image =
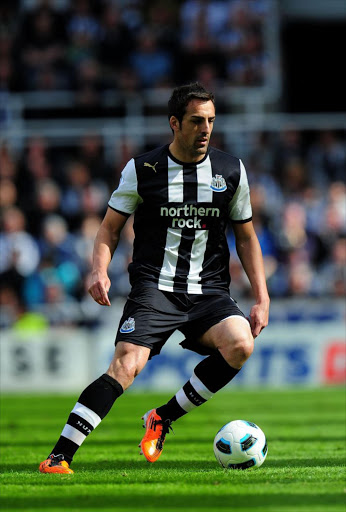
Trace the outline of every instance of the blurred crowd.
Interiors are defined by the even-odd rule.
[[[87,283],[91,266],[93,242],[106,209],[109,197],[118,184],[121,171],[127,159],[152,147],[137,147],[130,140],[123,143],[121,156],[110,163],[106,159],[102,139],[95,134],[83,138],[78,145],[67,148],[50,146],[44,137],[30,139],[22,154],[13,153],[7,144],[3,143],[0,149],[0,205],[1,209],[0,258],[0,324],[11,325],[22,318],[23,313],[29,314],[28,322],[37,322],[37,314],[51,325],[98,325],[100,310],[87,293]],[[341,297],[345,296],[346,239],[345,235],[346,201],[345,173],[346,167],[346,132],[319,131],[307,132],[290,127],[280,132],[262,132],[253,137],[248,154],[241,155],[248,172],[253,209],[253,220],[262,248],[271,297]],[[121,241],[108,271],[112,284],[110,291],[111,300],[126,296],[129,291],[127,268],[132,256],[133,229],[131,217],[123,230]],[[231,226],[228,235],[231,252],[230,268],[232,277],[231,294],[236,298],[249,298],[252,293],[236,254]],[[216,136],[213,144],[221,149],[228,150],[220,136]]]
[[[168,88],[189,80],[199,80],[213,92],[224,86],[256,86],[264,84],[269,67],[264,26],[268,21],[269,0],[75,0],[1,0],[0,5],[0,95],[37,91],[75,91],[76,107],[98,107],[105,91],[142,93],[145,89]],[[55,145],[43,134],[25,141],[25,148],[18,153],[0,136],[0,326],[34,327],[43,325],[97,325],[100,320],[100,307],[92,301],[87,292],[94,238],[106,210],[108,199],[118,183],[122,168],[131,157],[165,142],[160,138],[142,143],[137,140],[125,139],[118,143],[116,155],[99,135],[91,134],[65,147]],[[246,142],[247,152],[240,155],[247,169],[251,190],[254,222],[263,251],[269,290],[272,297],[344,297],[345,290],[346,131],[301,131],[293,126],[281,131],[248,133]],[[126,225],[114,259],[109,270],[112,285],[110,299],[125,298],[129,290],[127,268],[132,256],[133,229],[131,217]],[[249,298],[251,293],[248,282],[237,257],[231,227],[228,234],[231,253],[230,268],[232,277],[231,294],[236,298]],[[234,154],[220,133],[215,134],[211,144]]]
[[[107,0],[43,0],[34,2],[29,0],[2,0],[0,4],[0,92],[72,90],[76,92],[76,98],[81,105],[97,104],[105,90],[120,91],[140,91],[147,88],[170,87],[183,80],[198,79],[212,88],[220,84],[248,86],[261,85],[265,78],[268,57],[263,27],[271,0]]]

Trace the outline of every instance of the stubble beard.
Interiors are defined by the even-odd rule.
[[[191,155],[186,159],[193,162],[196,158],[198,162],[200,160],[206,155],[209,145],[209,139],[206,146],[198,147],[199,142],[196,139],[193,143],[187,144],[183,137],[180,141],[180,144],[186,154],[187,155]]]
[[[209,145],[209,141],[208,144],[206,146],[202,147],[193,147],[193,151],[195,154],[195,156],[203,156],[207,153]]]

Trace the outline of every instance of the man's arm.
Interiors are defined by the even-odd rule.
[[[90,279],[90,283],[88,291],[95,301],[101,305],[111,306],[108,294],[111,283],[108,276],[107,269],[119,241],[121,231],[127,221],[127,217],[109,208],[108,209],[99,229],[95,240],[93,254],[93,266]]]
[[[237,252],[243,267],[248,277],[255,297],[256,303],[252,308],[250,314],[250,323],[253,336],[256,337],[260,334],[261,330],[268,325],[269,315],[269,305],[270,301],[267,289],[263,261],[262,253],[258,239],[254,229],[252,221],[244,223],[232,223],[233,230],[235,235]]]

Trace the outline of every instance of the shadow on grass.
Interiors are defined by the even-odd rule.
[[[268,445],[276,443],[287,443],[285,442],[304,443],[310,444],[315,441],[320,442],[331,442],[330,435],[319,435],[315,437],[307,436],[295,436],[294,438],[278,436],[271,436],[268,439]],[[101,439],[93,438],[93,444],[101,448],[102,447],[110,448],[111,447],[124,446],[124,442],[130,445],[137,444],[141,438],[142,431],[140,431],[138,437],[131,436],[126,439],[120,437],[118,438],[110,437],[106,439]],[[47,441],[36,440],[30,439],[11,439],[7,441],[0,441],[0,447],[14,446],[32,448],[33,444],[37,447],[47,447],[50,443]],[[180,446],[190,446],[195,444],[202,445],[204,444],[212,446],[213,440],[212,436],[198,437],[198,441],[195,441],[192,437],[185,437],[187,436],[176,439]],[[340,434],[340,435],[333,436],[333,443],[339,442],[343,443],[345,439],[344,435]]]
[[[260,497],[256,495],[230,494],[224,495],[210,494],[201,490],[198,494],[191,495],[186,492],[177,494],[165,493],[156,496],[151,493],[149,484],[147,493],[132,493],[130,488],[126,494],[119,494],[114,486],[114,493],[106,495],[102,493],[95,495],[82,495],[68,496],[50,495],[48,504],[46,496],[40,496],[12,497],[1,500],[2,510],[21,509],[33,508],[37,510],[67,510],[71,511],[75,509],[82,510],[95,510],[100,511],[104,508],[111,508],[115,511],[132,510],[139,510],[143,511],[156,509],[161,511],[163,507],[176,510],[188,510],[190,504],[202,510],[209,511],[219,509],[236,510],[254,510],[258,508],[283,512],[287,509],[309,507],[312,511],[315,506],[328,508],[331,504],[335,505],[344,504],[344,497],[342,493],[335,493],[331,495],[317,494],[307,495],[301,494],[297,495],[285,493],[276,494],[262,493]]]
[[[92,473],[97,472],[116,471],[123,472],[127,470],[132,471],[140,471],[147,470],[151,473],[159,472],[163,470],[195,471],[206,470],[214,470],[218,468],[217,462],[212,460],[204,461],[176,461],[160,462],[154,465],[146,462],[145,459],[141,458],[134,461],[115,460],[117,461],[106,460],[97,462],[84,462],[76,463],[72,468],[77,471],[90,472]],[[20,473],[33,472],[37,473],[39,464],[16,464],[11,463],[7,464],[2,464],[2,474],[12,472]]]
[[[93,438],[93,444],[99,447],[106,446],[106,447],[113,446],[124,446],[124,443],[133,444],[137,445],[141,439],[144,431],[138,431],[138,436],[133,435],[127,437],[121,436],[120,432],[116,438],[114,435],[105,436],[102,438]],[[9,439],[6,441],[0,441],[0,447],[13,446],[23,446],[32,447],[33,445],[38,446],[47,446],[48,441],[31,439]],[[209,435],[204,437],[199,436],[197,441],[191,434],[191,437],[184,436],[178,438],[179,445],[207,444],[212,446],[213,442],[213,437]]]
[[[313,458],[291,459],[283,459],[281,458],[277,460],[265,460],[265,466],[269,468],[291,468],[295,467],[298,468],[309,467],[313,468],[318,467],[338,467],[342,466],[346,463],[344,459],[341,455],[340,457],[326,458],[325,459],[319,458]]]
[[[324,434],[319,434],[314,436],[310,435],[311,436],[302,436],[294,435],[294,438],[288,434],[285,436],[279,436],[271,435],[270,438],[268,436],[268,442],[279,443],[291,442],[292,443],[306,443],[310,445],[315,442],[331,442],[331,435],[327,433],[328,434],[322,435]],[[340,434],[332,437],[332,442],[334,443],[339,441],[344,442],[345,438],[344,434]]]
[[[148,470],[151,474],[157,472],[164,470],[172,471],[174,470],[195,472],[206,471],[213,471],[219,468],[217,462],[213,459],[194,461],[179,460],[171,461],[160,461],[155,464],[149,464],[142,458],[131,461],[127,460],[105,460],[97,462],[77,462],[73,465],[73,469],[77,471],[90,472],[92,473],[97,472],[116,471],[123,472],[127,470],[132,471],[139,471]],[[345,464],[342,456],[338,458],[290,459],[266,460],[265,465],[260,469],[266,469],[280,468],[287,469],[312,467],[310,468],[323,467],[341,467]],[[33,472],[37,473],[39,463],[33,464],[23,464],[3,463],[1,473],[7,475],[12,472],[21,473]]]

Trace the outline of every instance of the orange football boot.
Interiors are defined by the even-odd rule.
[[[163,445],[165,441],[166,434],[171,430],[173,431],[170,420],[163,421],[161,417],[156,413],[156,409],[152,409],[145,414],[142,418],[144,421],[143,427],[146,428],[146,432],[139,446],[141,447],[142,452],[148,461],[153,463],[157,461],[161,454],[163,449]]]
[[[39,467],[39,471],[43,473],[53,473],[68,474],[72,474],[75,472],[69,468],[69,464],[64,460],[64,456],[61,454],[57,455],[51,454],[46,460],[41,463]]]

